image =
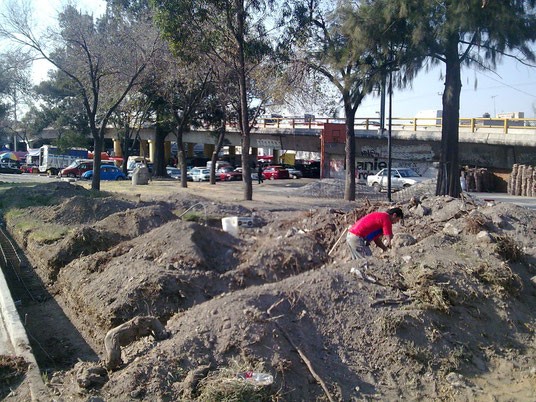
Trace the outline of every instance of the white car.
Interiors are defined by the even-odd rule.
[[[401,189],[426,180],[426,178],[424,178],[411,169],[409,168],[391,168],[391,185],[392,189]],[[369,175],[367,178],[367,185],[375,187],[379,191],[388,187],[387,179],[388,169],[386,168],[373,175]]]
[[[167,166],[169,167],[166,167],[166,171],[167,175],[174,179],[176,179],[180,180],[181,178],[181,171],[179,168],[171,167]]]
[[[194,182],[208,181],[210,177],[210,170],[206,168],[193,168],[189,173],[189,174]]]
[[[209,181],[210,179],[210,169],[205,167],[193,167],[188,174],[194,182]],[[217,181],[221,178],[216,173],[215,178],[216,182]]]

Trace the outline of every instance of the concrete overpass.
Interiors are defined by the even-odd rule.
[[[460,164],[508,170],[514,163],[533,164],[536,159],[536,119],[508,119],[462,118],[459,125]],[[326,125],[331,123],[342,124],[343,120],[325,119],[261,118],[252,130],[251,141],[252,153],[256,154],[258,148],[268,149],[276,155],[284,151],[302,151],[322,153],[321,133]],[[435,161],[439,160],[441,136],[441,118],[394,118],[392,125],[392,149],[394,166],[410,166],[422,173]],[[368,173],[377,171],[386,165],[387,153],[387,131],[381,132],[373,118],[356,119],[355,133],[356,139],[356,158],[359,178],[363,181]],[[326,163],[325,176],[333,177],[342,176],[344,169],[344,141],[325,142],[323,153]],[[206,129],[195,129],[184,134],[183,141],[189,144],[188,150],[193,151],[193,144],[204,144],[207,155],[211,153],[218,137]],[[154,128],[143,128],[140,132],[141,143],[140,152],[148,156],[152,155],[155,132]],[[240,146],[241,140],[240,132],[236,126],[229,126],[225,144],[233,154],[235,147]],[[120,153],[116,130],[111,129],[106,132],[106,138],[115,139],[116,153]],[[170,143],[176,141],[173,133],[166,137],[166,150],[169,155]],[[45,130],[42,134],[42,138],[54,138],[56,134],[53,130]]]

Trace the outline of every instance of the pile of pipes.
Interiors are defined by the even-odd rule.
[[[521,196],[536,197],[536,168],[531,166],[514,164],[510,176],[508,183],[508,194]]]
[[[464,169],[461,173],[464,178],[467,189],[466,191],[473,192],[491,192],[495,191],[496,183],[495,175],[487,169],[483,168]]]

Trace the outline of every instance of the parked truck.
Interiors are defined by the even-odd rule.
[[[60,154],[59,150],[55,147],[50,145],[45,145],[40,148],[39,155],[39,172],[48,174],[49,175],[56,175],[63,169],[67,167],[78,159],[88,159],[88,152],[86,149],[74,148],[64,154]]]

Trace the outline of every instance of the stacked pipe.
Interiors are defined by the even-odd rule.
[[[508,194],[512,195],[532,197],[536,197],[536,169],[532,166],[514,164],[510,176],[508,183]]]
[[[467,191],[474,192],[491,192],[495,190],[495,178],[493,173],[487,169],[483,168],[475,168],[471,169],[468,169],[462,172],[462,175],[464,175],[466,180]]]

